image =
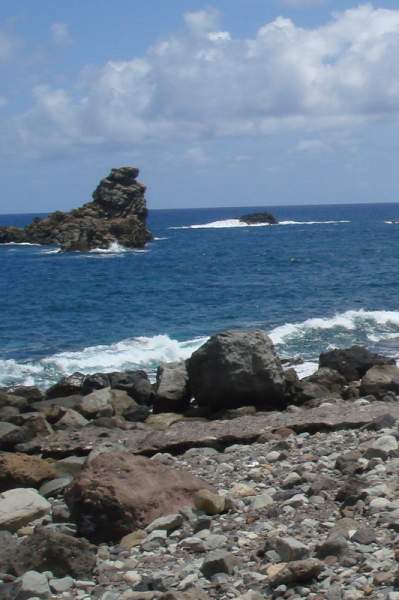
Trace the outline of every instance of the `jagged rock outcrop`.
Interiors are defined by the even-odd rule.
[[[278,220],[271,213],[267,212],[261,212],[257,213],[253,213],[241,216],[239,220],[244,223],[247,223],[248,225],[255,224],[278,224]]]
[[[112,243],[117,242],[126,248],[141,248],[152,239],[151,233],[147,228],[146,223],[147,211],[145,197],[145,186],[137,181],[139,170],[133,167],[123,167],[112,170],[109,175],[100,182],[93,194],[93,201],[67,213],[57,211],[42,219],[37,218],[29,225],[23,229],[12,227],[0,227],[0,243],[14,243],[57,244],[65,251],[88,251],[95,248],[108,249]]]

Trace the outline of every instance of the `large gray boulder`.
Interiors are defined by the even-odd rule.
[[[29,488],[19,488],[10,490],[0,494],[0,529],[5,529],[9,531],[16,531],[21,527],[29,523],[34,520],[44,516],[50,512],[51,506],[48,501],[39,494],[35,489]]]
[[[361,380],[360,391],[361,395],[367,395],[371,394],[381,399],[387,392],[394,392],[395,394],[399,394],[399,368],[393,365],[381,365],[370,368]]]
[[[276,354],[271,340],[262,330],[230,330],[218,334],[212,337],[192,355],[188,362],[189,383],[194,397],[200,406],[208,406],[214,411],[226,408],[232,408],[249,405],[253,405],[268,410],[285,408],[287,401],[287,381],[280,361]]]
[[[161,364],[157,370],[156,387],[156,393],[154,401],[154,412],[181,412],[188,408],[189,403],[191,396],[188,378],[188,374],[185,361],[180,362],[166,363]]]

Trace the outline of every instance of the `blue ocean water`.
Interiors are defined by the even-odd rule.
[[[116,246],[107,252],[58,253],[56,248],[21,245],[0,245],[1,310],[0,331],[0,385],[37,383],[44,386],[75,370],[90,372],[137,367],[153,370],[160,361],[186,357],[210,335],[226,328],[259,327],[270,333],[282,356],[301,356],[307,362],[301,367],[304,373],[322,350],[357,343],[381,347],[399,355],[399,266],[399,225],[392,222],[399,218],[399,204],[268,207],[282,223],[275,226],[238,226],[237,217],[260,207],[149,211],[149,225],[156,239],[143,251],[126,251]],[[0,215],[0,224],[23,225],[30,222],[35,215]]]

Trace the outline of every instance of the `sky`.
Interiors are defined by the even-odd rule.
[[[198,0],[69,0],[65,3],[49,0],[0,1],[0,213],[27,213],[70,209],[88,201],[99,180],[114,167],[131,164],[140,168],[140,178],[146,185],[149,208],[399,202],[399,4],[398,0],[376,1],[372,3],[337,0],[220,0],[208,3]]]

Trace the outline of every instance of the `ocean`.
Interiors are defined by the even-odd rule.
[[[140,368],[148,371],[153,378],[158,363],[186,358],[213,333],[230,328],[261,328],[271,336],[281,357],[300,357],[303,362],[297,368],[301,376],[314,371],[320,351],[359,343],[399,358],[399,223],[399,204],[267,207],[281,222],[274,226],[241,226],[237,219],[241,215],[262,210],[258,207],[170,210],[149,210],[149,225],[155,237],[145,250],[129,251],[114,245],[110,250],[85,253],[58,253],[57,248],[28,245],[0,245],[1,309],[0,332],[0,385],[35,384],[44,387],[75,371],[86,373]],[[29,223],[35,215],[0,215],[0,225],[23,225]]]

